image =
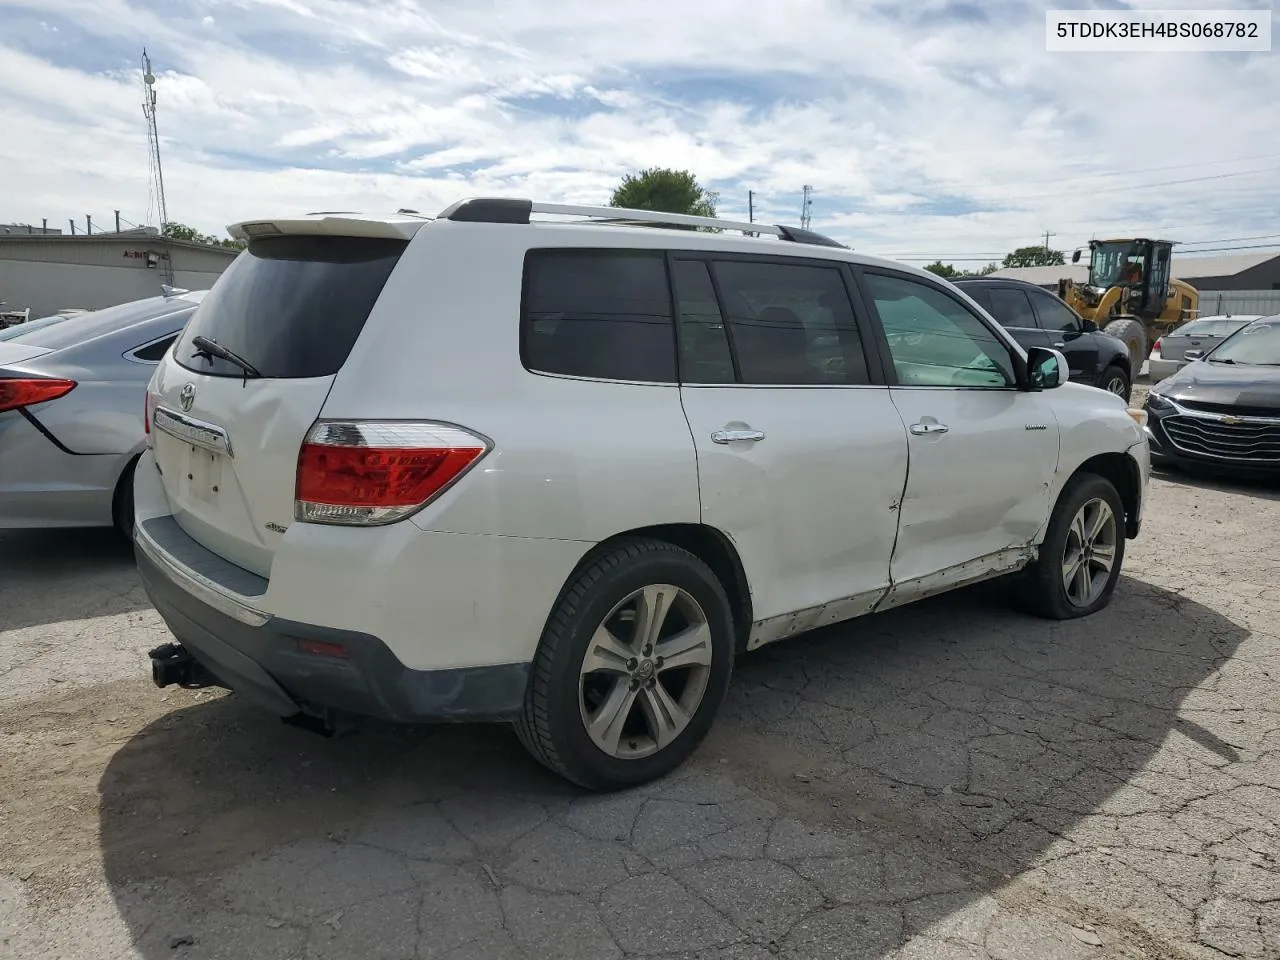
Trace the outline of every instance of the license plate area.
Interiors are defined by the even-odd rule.
[[[206,449],[193,445],[188,445],[186,458],[186,468],[181,483],[187,502],[202,504],[209,507],[216,507],[220,496],[223,483],[224,458],[218,454]]]

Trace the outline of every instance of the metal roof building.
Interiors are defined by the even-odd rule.
[[[1172,263],[1172,275],[1189,283],[1199,290],[1265,290],[1280,289],[1280,251],[1248,253],[1225,256],[1179,256],[1175,247]],[[1059,280],[1065,277],[1082,283],[1088,278],[1087,262],[1046,267],[1008,268],[995,271],[991,276],[1021,279],[1055,291]]]
[[[71,308],[97,309],[158,294],[171,273],[174,286],[193,290],[207,289],[238,254],[238,250],[163,238],[154,230],[146,229],[89,235],[0,233],[0,299],[8,310],[30,309],[31,319]]]

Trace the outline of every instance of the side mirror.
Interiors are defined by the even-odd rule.
[[[1081,249],[1077,249],[1073,252],[1071,260],[1073,264],[1078,263],[1081,258]]]
[[[1184,359],[1189,361],[1202,359],[1204,355],[1204,350],[1198,349],[1189,349],[1184,352]]]
[[[1029,387],[1032,391],[1058,388],[1069,379],[1069,369],[1065,356],[1057,350],[1040,347],[1031,347],[1027,354],[1027,364]]]

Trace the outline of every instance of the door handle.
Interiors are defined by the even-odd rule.
[[[944,434],[949,432],[949,426],[935,422],[931,423],[920,422],[910,425],[909,429],[912,434],[917,435]]]
[[[726,444],[737,441],[759,441],[765,439],[765,433],[759,430],[749,429],[722,429],[711,432],[711,439],[718,444]]]
[[[1055,342],[1051,345],[1055,348],[1061,348],[1065,347],[1065,342]]]

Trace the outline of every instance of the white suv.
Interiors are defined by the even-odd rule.
[[[602,208],[476,198],[429,217],[326,214],[243,223],[230,229],[249,246],[216,283],[151,381],[146,410],[150,448],[136,469],[137,555],[148,592],[178,641],[151,652],[156,683],[220,684],[294,722],[321,728],[355,714],[397,721],[510,720],[536,758],[576,783],[601,790],[646,781],[675,768],[697,747],[725,696],[735,654],[809,630],[1020,570],[1017,593],[1031,610],[1056,619],[1092,614],[1110,602],[1128,537],[1137,536],[1150,463],[1139,414],[1105,391],[1068,383],[1061,353],[1020,347],[967,296],[929,273],[854,253],[829,239],[791,228]]]

